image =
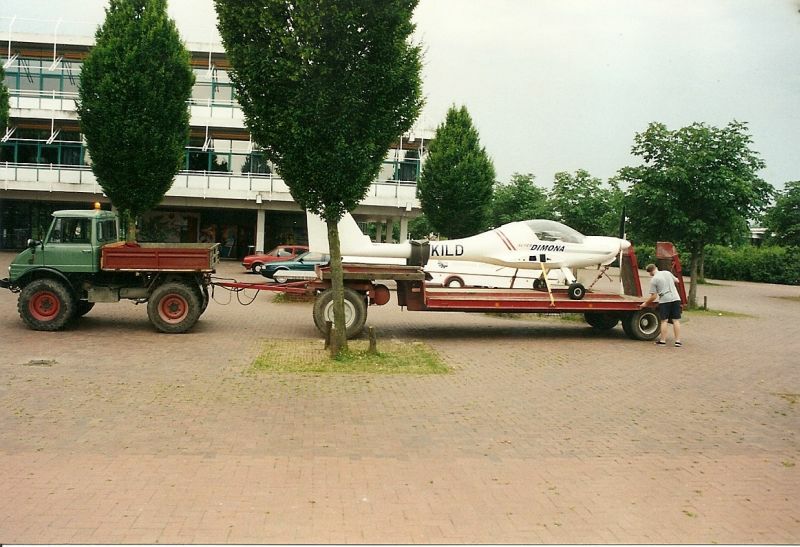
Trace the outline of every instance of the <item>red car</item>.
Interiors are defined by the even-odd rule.
[[[262,267],[267,263],[277,261],[290,260],[301,254],[309,251],[308,247],[304,245],[279,245],[267,253],[259,253],[245,256],[242,261],[242,265],[246,270],[250,270],[254,273],[261,273]]]

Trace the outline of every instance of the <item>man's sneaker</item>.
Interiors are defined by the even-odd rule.
[[[664,346],[666,345],[666,341],[658,340],[655,344],[658,346]]]

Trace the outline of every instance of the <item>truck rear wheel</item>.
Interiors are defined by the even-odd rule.
[[[152,324],[161,332],[174,334],[187,332],[197,321],[201,313],[201,304],[196,290],[183,283],[175,282],[168,282],[156,288],[152,293],[148,301],[148,316]]]
[[[637,340],[653,340],[658,337],[660,330],[660,320],[656,312],[650,308],[645,308],[638,311],[629,313],[624,316],[622,320],[623,329],[630,338]]]
[[[22,289],[18,302],[18,312],[25,323],[34,330],[43,331],[55,331],[63,328],[75,313],[75,299],[71,292],[61,282],[51,279],[39,279],[31,282]]]
[[[346,333],[346,337],[349,339],[358,335],[362,330],[366,321],[367,313],[366,305],[363,296],[357,292],[349,288],[345,287],[344,292],[344,300]],[[315,301],[313,311],[313,316],[315,324],[320,332],[325,334],[327,320],[328,321],[334,322],[333,313],[333,289],[327,289],[318,296]]]

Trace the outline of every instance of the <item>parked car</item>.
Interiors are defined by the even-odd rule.
[[[285,260],[267,263],[262,267],[261,274],[265,277],[273,279],[277,282],[282,283],[292,279],[303,279],[313,276],[315,266],[328,264],[330,260],[330,255],[316,252],[307,252],[291,260]]]
[[[283,261],[292,259],[308,251],[308,247],[304,245],[279,245],[267,253],[258,253],[246,256],[242,261],[242,265],[246,270],[250,270],[254,273],[261,273],[264,264],[277,261]]]

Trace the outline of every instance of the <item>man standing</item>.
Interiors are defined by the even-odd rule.
[[[654,264],[647,264],[646,270],[652,278],[648,298],[641,304],[640,308],[647,307],[658,298],[659,319],[661,319],[660,338],[656,343],[657,346],[666,346],[667,325],[669,321],[673,326],[675,347],[682,347],[680,338],[681,299],[676,284],[679,280],[669,271],[659,271]]]

